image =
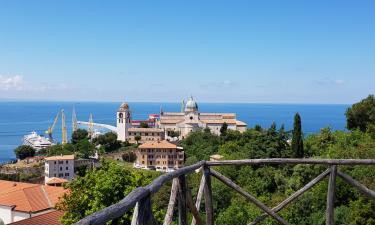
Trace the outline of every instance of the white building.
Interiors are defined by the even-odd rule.
[[[61,187],[55,187],[44,185],[0,180],[0,222],[7,224],[26,219],[51,212],[56,210],[54,208],[59,199],[62,195],[68,191]]]
[[[117,139],[120,141],[127,141],[131,143],[137,143],[135,142],[144,143],[150,141],[157,141],[164,140],[164,130],[157,128],[148,128],[132,127],[131,112],[127,103],[122,103],[118,110],[117,115]],[[140,136],[140,140],[136,140],[136,136]]]
[[[165,131],[166,138],[169,138],[171,133],[179,132],[181,138],[186,137],[190,132],[202,129],[209,128],[211,132],[215,134],[220,135],[220,129],[225,122],[230,130],[237,130],[241,132],[245,131],[247,127],[247,124],[243,122],[236,119],[236,113],[200,113],[198,109],[198,105],[194,99],[191,97],[185,104],[183,112],[161,112],[160,119],[157,126]]]
[[[59,156],[54,156],[45,158],[45,184],[47,184],[51,179],[56,178],[70,180],[74,178],[74,155],[63,155]]]

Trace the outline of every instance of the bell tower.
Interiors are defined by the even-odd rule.
[[[128,130],[131,126],[131,113],[129,109],[129,106],[126,102],[122,103],[117,112],[117,118],[116,116],[117,122],[117,140],[121,141],[125,141],[128,139],[129,133],[128,135]]]

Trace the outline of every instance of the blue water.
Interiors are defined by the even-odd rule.
[[[22,143],[22,137],[32,131],[37,131],[40,135],[44,133],[53,121],[59,109],[65,109],[67,128],[69,137],[71,132],[71,114],[73,106],[75,107],[78,120],[87,121],[90,113],[92,113],[94,122],[115,125],[115,116],[120,103],[98,103],[86,102],[82,103],[64,102],[0,102],[0,162],[15,158],[13,150]],[[242,104],[220,103],[200,103],[199,108],[201,112],[232,112],[237,114],[238,119],[247,123],[250,128],[259,123],[262,127],[269,127],[274,121],[279,125],[284,124],[287,130],[292,129],[294,113],[299,112],[302,118],[303,133],[307,134],[319,131],[321,128],[329,126],[335,130],[344,130],[346,122],[344,112],[350,105],[319,105],[297,104]],[[180,103],[130,103],[131,110],[133,113],[133,119],[146,119],[149,113],[160,113],[160,105],[164,111],[179,111],[181,107]],[[59,121],[55,128],[54,138],[61,141],[61,122]]]

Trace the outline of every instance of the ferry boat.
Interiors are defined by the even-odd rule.
[[[23,140],[23,144],[26,145],[28,145],[36,149],[37,150],[44,149],[54,144],[51,140],[43,136],[39,135],[34,131],[29,134],[24,136]]]

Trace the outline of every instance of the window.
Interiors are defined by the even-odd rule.
[[[65,173],[65,176],[68,177],[69,177],[69,173]]]
[[[66,167],[66,170],[68,170],[68,167]]]
[[[62,171],[62,167],[60,167],[60,171]]]
[[[59,173],[59,177],[63,177],[64,174],[63,173]]]
[[[63,164],[63,161],[58,161],[58,164]]]
[[[68,160],[66,160],[66,164],[68,164]]]
[[[56,161],[54,161],[54,164],[56,164]]]

